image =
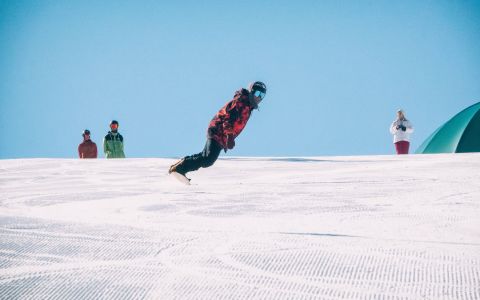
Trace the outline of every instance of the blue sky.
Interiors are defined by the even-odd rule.
[[[291,156],[392,154],[394,150],[388,128],[398,108],[403,108],[417,130],[412,137],[413,151],[433,131],[456,113],[480,100],[480,1],[75,1],[0,1],[0,158],[37,157],[75,157],[83,129],[88,128],[100,149],[111,119],[120,121],[120,131],[124,136],[127,157],[178,157],[198,152],[203,148],[207,127],[211,118],[233,95],[234,91],[254,80],[265,81],[269,90],[259,112],[255,111],[230,156]]]

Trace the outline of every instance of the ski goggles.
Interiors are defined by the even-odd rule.
[[[253,95],[256,97],[258,97],[262,99],[265,97],[265,92],[264,92],[257,90],[253,92]]]
[[[115,129],[119,128],[118,127],[118,124],[112,124],[111,123],[110,128]]]

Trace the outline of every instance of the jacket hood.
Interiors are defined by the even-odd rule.
[[[239,90],[235,92],[235,98],[240,100],[249,106],[253,109],[258,109],[258,104],[254,101],[253,96],[247,89],[242,88],[242,89]]]

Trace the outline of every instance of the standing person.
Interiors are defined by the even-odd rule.
[[[410,138],[410,134],[413,133],[414,129],[410,121],[406,119],[405,114],[403,110],[397,110],[397,118],[390,127],[390,131],[394,138],[393,142],[395,146],[397,154],[409,154]]]
[[[105,156],[107,158],[125,158],[124,150],[123,137],[118,131],[119,123],[115,120],[110,121],[110,130],[104,138],[103,145]]]
[[[83,159],[84,158],[97,158],[97,147],[95,143],[90,139],[90,131],[87,129],[85,129],[82,134],[83,138],[83,142],[78,146],[78,150],[79,158]]]
[[[258,108],[259,103],[262,101],[266,93],[266,85],[258,81],[250,84],[248,89],[243,88],[235,92],[234,99],[229,102],[214,116],[209,125],[207,132],[207,140],[203,151],[197,154],[185,157],[170,167],[169,173],[175,172],[185,176],[186,173],[197,170],[202,167],[205,168],[210,167],[217,159],[222,149],[225,151],[233,149],[235,145],[235,139],[242,131],[246,125],[253,110]]]

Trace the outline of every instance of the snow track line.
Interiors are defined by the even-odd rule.
[[[350,235],[339,234],[321,233],[306,233],[284,232],[279,232],[276,234],[295,235],[300,235],[320,237],[326,237],[349,238],[354,238],[374,240],[389,241],[395,242],[416,243],[438,244],[453,245],[472,246],[476,247],[480,246],[480,243],[476,243],[454,242],[436,241],[420,240],[393,239],[362,236]]]

